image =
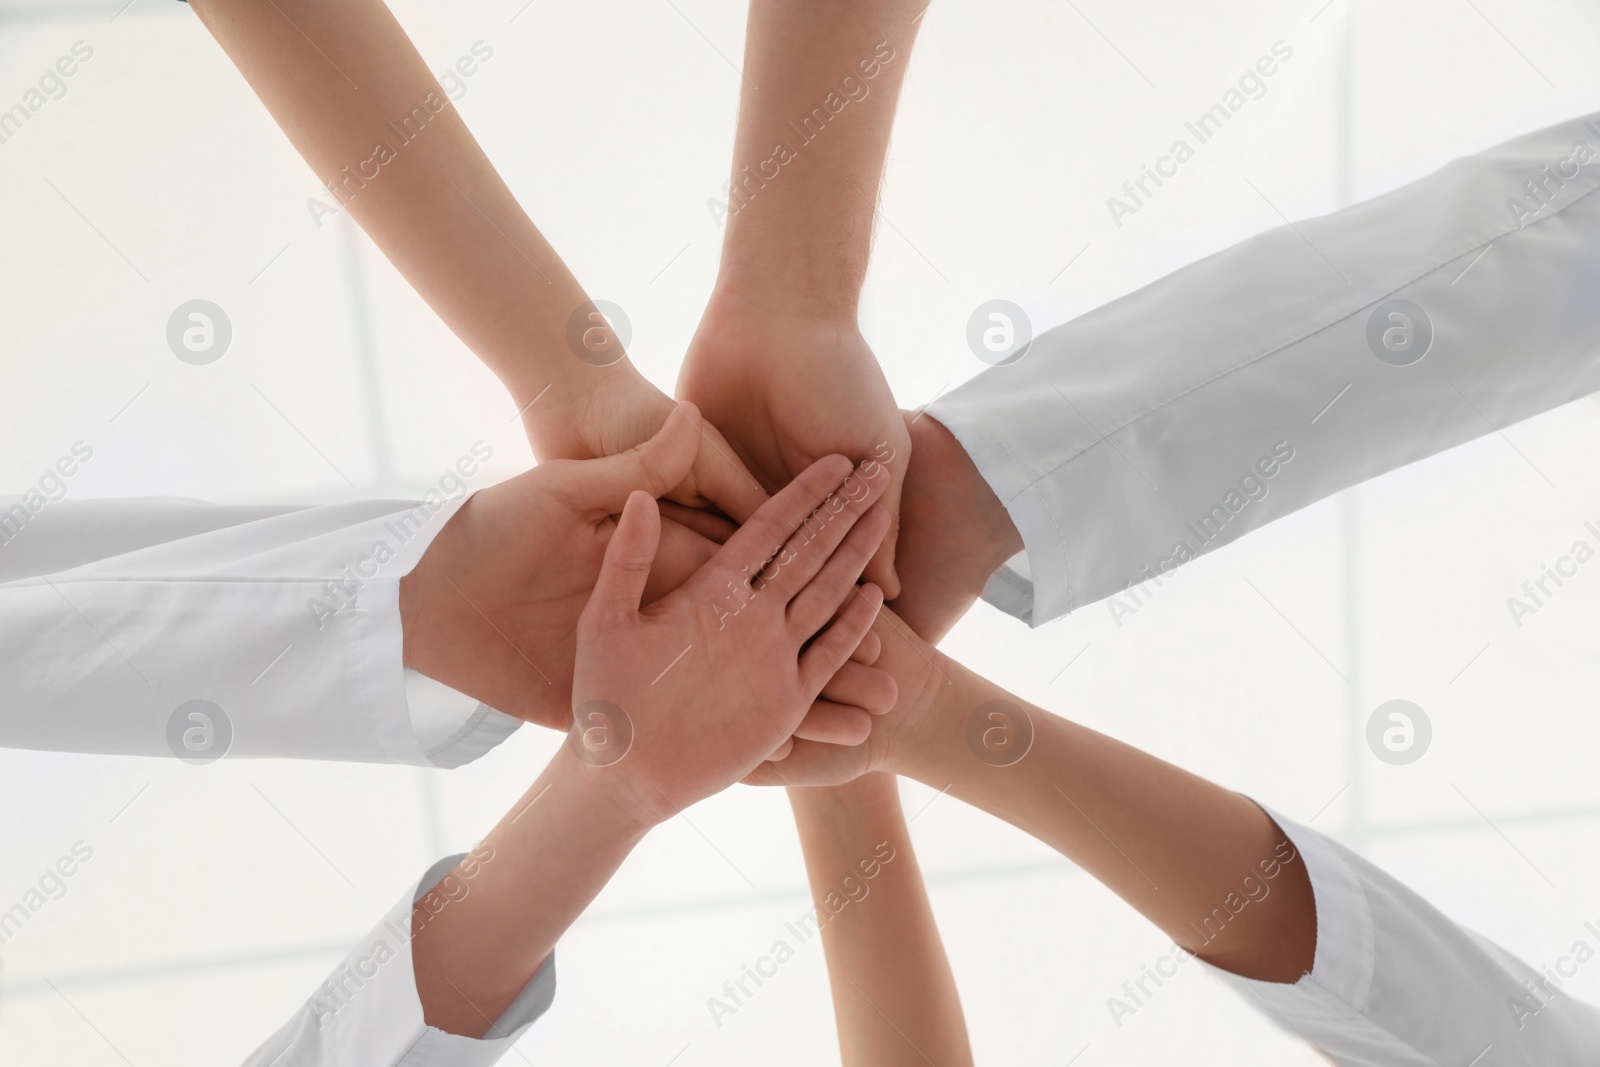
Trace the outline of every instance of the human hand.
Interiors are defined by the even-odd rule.
[[[435,538],[415,569],[400,581],[400,603],[407,665],[505,712],[543,726],[565,730],[571,721],[570,692],[576,628],[615,526],[614,517],[634,490],[662,493],[685,479],[696,457],[699,417],[692,405],[686,405],[641,446],[593,460],[551,460],[473,496]],[[645,595],[651,600],[678,586],[715,552],[716,544],[683,525],[666,522]]]
[[[780,751],[741,780],[750,785],[833,786],[867,782],[879,772],[911,776],[932,758],[949,751],[961,726],[957,710],[968,706],[973,698],[973,676],[910,630],[888,608],[879,612],[873,632],[880,637],[881,650],[873,667],[894,679],[896,698],[888,712],[872,717],[870,734],[859,744],[821,744],[798,738],[787,751]]]
[[[524,428],[538,459],[590,459],[615,455],[637,447],[661,431],[664,425],[678,414],[675,403],[624,361],[597,371],[608,376],[602,381],[564,390],[563,399],[531,404],[523,413]],[[680,478],[665,486],[657,495],[691,508],[713,507],[738,522],[745,521],[768,496],[715,427],[701,420],[696,423],[699,439],[689,467]]]
[[[1025,546],[1005,508],[958,440],[929,414],[905,412],[904,416],[913,446],[901,501],[901,523],[896,562],[903,590],[889,605],[902,621],[930,644],[937,644],[974,603],[995,571]]]
[[[901,494],[912,443],[879,364],[851,318],[795,311],[723,288],[711,301],[681,367],[677,392],[698,404],[708,420],[721,428],[735,452],[766,489],[772,492],[824,454],[841,453],[857,459],[873,458],[889,469],[890,482],[882,501],[891,518],[890,532],[865,573],[892,598],[901,593],[895,563]]]
[[[658,822],[735,782],[788,742],[815,699],[866,636],[882,600],[878,588],[854,584],[888,529],[888,513],[875,504],[890,480],[881,465],[869,463],[853,471],[845,458],[829,455],[812,465],[763,507],[682,587],[641,609],[662,526],[656,503],[643,492],[630,496],[579,624],[573,693],[578,720],[626,724],[632,740],[614,756],[595,760],[596,770],[613,773],[616,787],[646,822]],[[584,746],[583,733],[573,733],[574,745]]]

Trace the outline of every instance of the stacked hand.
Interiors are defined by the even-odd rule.
[[[701,418],[693,405],[682,403],[643,446],[595,460],[553,460],[474,496],[439,534],[417,568],[400,583],[407,664],[508,714],[563,731],[572,722],[573,672],[580,617],[600,575],[607,547],[618,527],[614,517],[635,494],[663,495],[689,478],[703,438]],[[877,655],[877,639],[871,637],[850,650],[862,663],[845,663],[824,683],[817,706],[791,733],[815,740],[856,743],[869,731],[868,710],[884,710],[893,702],[866,667]],[[640,593],[646,604],[681,586],[713,557],[734,526],[716,517],[663,505],[684,521],[663,520],[653,542]]]
[[[816,700],[866,637],[883,599],[878,588],[855,583],[888,529],[888,514],[876,501],[889,483],[881,465],[869,463],[853,471],[842,456],[820,459],[773,498],[682,586],[650,606],[642,606],[662,530],[656,504],[643,491],[632,494],[610,543],[594,591],[579,623],[573,698],[581,719],[593,707],[631,738],[625,751],[612,751],[592,761],[612,773],[643,823],[653,824],[726,787],[788,744],[807,710],[859,717],[863,705],[888,710],[896,696],[890,676],[863,666],[847,687],[856,707]],[[571,739],[581,749],[585,744],[581,720]]]
[[[775,491],[824,454],[840,453],[860,459],[873,458],[888,468],[890,483],[883,499],[890,517],[889,533],[866,573],[892,599],[901,593],[894,562],[902,491],[912,444],[879,363],[852,320],[815,314],[724,290],[711,301],[680,370],[679,391],[728,435],[731,446],[768,491]]]

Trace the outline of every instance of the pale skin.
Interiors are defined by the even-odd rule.
[[[924,0],[820,0],[803,4],[759,0],[751,5],[725,239],[717,284],[680,370],[679,394],[697,403],[768,490],[781,485],[817,456],[831,451],[877,458],[889,465],[894,481],[884,503],[897,520],[911,444],[879,364],[861,335],[857,315],[893,118]],[[867,574],[893,599],[901,590],[894,568],[895,531]]]
[[[429,304],[507,385],[539,457],[622,456],[546,465],[467,504],[400,588],[408,664],[508,712],[559,729],[568,724],[576,617],[614,527],[612,515],[633,488],[744,518],[765,496],[715,429],[695,418],[674,429],[673,408],[625,361],[597,368],[567,352],[567,320],[586,295],[513,198],[453,108],[442,105],[371,181],[361,179],[375,141],[394,142],[392,119],[446,96],[384,4],[373,0],[331,6],[296,0],[267,4],[198,0],[194,7],[313,169]],[[810,7],[759,2],[752,10],[747,68],[767,90],[744,95],[734,172],[748,201],[731,219],[719,283],[685,366],[684,390],[720,407],[745,435],[734,443],[772,489],[825,450],[881,456],[893,475],[885,500],[893,523],[901,496],[927,510],[944,482],[907,474],[912,440],[930,440],[931,420],[907,430],[855,319],[893,113],[921,9],[913,3],[833,3]],[[903,861],[870,907],[850,917],[859,937],[826,937],[834,983],[882,986],[919,1043],[954,1063],[970,1058],[959,1006],[889,777],[797,810],[809,857],[826,825],[878,825],[904,842]],[[858,744],[892,697],[865,667],[876,656],[877,636],[869,636],[795,729],[799,739]],[[713,548],[689,529],[723,541],[730,527],[702,514],[663,508],[690,529],[666,522],[647,598],[672,589]],[[758,197],[742,159],[760,163],[789,118],[800,120],[833,92],[849,102]],[[907,1049],[855,1001],[838,1004],[847,1062],[890,1062]],[[943,539],[907,535],[911,573],[940,575]],[[893,531],[867,572],[896,591]],[[930,579],[929,614],[968,606]],[[965,459],[965,453],[930,447],[930,460]],[[562,558],[559,570],[510,562]],[[881,949],[899,942],[916,948],[900,958]],[[877,930],[878,949],[857,950]],[[884,964],[903,958],[903,975]]]
[[[855,584],[888,530],[889,516],[877,502],[889,480],[876,466],[852,469],[848,459],[834,455],[818,461],[761,509],[680,587],[648,606],[642,603],[658,551],[661,525],[656,502],[641,490],[629,496],[579,624],[573,699],[581,709],[604,701],[631,725],[632,742],[619,759],[584,760],[577,733],[476,851],[493,858],[451,873],[471,890],[454,901],[423,899],[412,948],[417,987],[428,1025],[473,1038],[487,1034],[570,927],[649,829],[751,772],[774,750],[782,749],[825,686],[866,636],[883,598],[876,586]],[[760,575],[742,609],[729,619],[715,611],[729,582],[742,583],[750,573]]]
[[[895,776],[870,773],[852,783],[824,788],[797,787],[789,790],[817,913],[827,920],[820,926],[844,1067],[912,1067],[932,1062],[944,1067],[963,1067],[973,1060],[960,999],[913,848]],[[851,902],[836,911],[829,903],[843,891]]]
[[[635,490],[656,494],[683,477],[696,456],[700,415],[685,402],[652,438],[634,450],[593,460],[553,460],[473,496],[438,534],[416,568],[399,582],[406,664],[506,712],[554,729],[566,730],[572,721],[572,685],[578,624],[616,527],[615,516]],[[855,655],[824,687],[821,696],[797,729],[797,736],[839,743],[860,743],[870,731],[870,714],[886,711],[894,699],[882,676],[865,668],[877,655],[878,639],[870,633]],[[650,603],[677,588],[711,558],[733,527],[713,528],[688,516],[713,534],[715,542],[681,524],[664,520],[645,598]]]
[[[908,428],[858,324],[859,296],[870,255],[874,220],[895,109],[926,0],[754,0],[750,5],[739,116],[731,170],[727,227],[717,285],[680,372],[679,392],[703,406],[763,485],[773,489],[822,452],[836,451],[883,460],[895,477],[884,502],[897,519],[911,499],[915,426]],[[873,774],[840,788],[791,790],[790,795],[817,913],[827,962],[843,1065],[853,1067],[935,1063],[956,1067],[973,1062],[960,1000],[920,873],[893,775]],[[897,527],[867,574],[896,596],[903,587],[894,568],[897,536],[912,545],[909,575],[934,577],[940,540]],[[827,903],[844,877],[868,891],[835,915]],[[931,586],[930,613],[950,598]],[[872,864],[881,847],[896,858],[887,864]],[[868,881],[860,870],[863,861],[877,873]]]
[[[810,785],[840,784],[880,770],[911,777],[982,809],[1040,839],[1091,874],[1183,947],[1221,968],[1258,980],[1293,983],[1311,968],[1316,942],[1315,908],[1308,876],[1298,859],[1282,860],[1285,835],[1260,807],[1244,797],[1122,743],[1033,706],[959,665],[892,621],[887,611],[879,625],[884,647],[876,665],[896,678],[900,701],[892,712],[876,720],[870,740],[854,748],[798,741],[786,758],[766,764],[746,780],[755,784]],[[1275,859],[1271,892],[1208,940],[1202,920],[1240,891],[1247,874],[1259,880]],[[1032,742],[1018,761],[1001,767],[1001,756],[982,759],[973,745],[996,744],[1023,736],[1031,723]],[[979,736],[987,741],[969,742],[969,728],[981,707]]]
[[[672,400],[645,380],[626,358],[602,367],[593,364],[613,357],[601,319],[591,360],[580,359],[568,344],[568,323],[590,298],[518,204],[383,0],[194,0],[193,8],[317,176],[442,320],[505,383],[538,458],[592,458],[626,451],[653,436],[674,410]],[[689,474],[664,495],[689,506],[713,505],[736,520],[746,519],[766,496],[712,425],[706,425]],[[415,135],[404,140],[392,124],[419,109]],[[369,164],[378,143],[389,145],[391,159]]]

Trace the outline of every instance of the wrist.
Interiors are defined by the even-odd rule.
[[[665,413],[672,403],[641,374],[628,358],[602,367],[590,366],[573,357],[569,365],[541,384],[521,386],[507,385],[518,405],[524,431],[537,460],[598,458],[631,447],[639,441],[621,442],[621,437],[636,429],[630,424],[622,428],[614,424],[613,411],[638,407],[637,398],[644,398],[646,404],[659,396]]]
[[[549,766],[544,779],[552,792],[559,791],[568,807],[583,812],[585,830],[596,847],[617,847],[629,851],[652,829],[675,812],[661,812],[666,799],[657,796],[654,803],[631,784],[618,765],[598,766],[579,760],[568,744],[564,744]]]
[[[987,682],[930,646],[925,649],[930,659],[921,690],[904,715],[897,715],[891,734],[888,756],[881,769],[942,789],[951,784],[953,770],[971,756],[966,743],[967,726],[972,710],[991,697],[986,690]]]
[[[757,252],[744,252],[731,231],[705,317],[712,319],[750,318],[764,322],[774,317],[813,320],[858,333],[859,296],[864,272],[841,264],[837,253],[805,246],[763,247]]]
[[[880,822],[902,812],[897,778],[892,773],[870,772],[852,781],[834,786],[793,786],[788,789],[789,799],[798,819],[818,821],[849,828]]]

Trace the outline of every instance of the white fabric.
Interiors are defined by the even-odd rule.
[[[190,720],[179,706],[207,700],[207,727],[219,741],[230,732],[229,757],[288,757],[453,766],[476,757],[515,730],[518,722],[403,668],[397,584],[465,500],[364,501],[317,507],[222,506],[177,499],[49,500],[36,493],[0,502],[0,688],[7,698],[0,716],[0,746],[164,757],[180,753],[169,740]]]
[[[413,905],[447,876],[452,880],[443,894],[447,902],[460,899],[470,892],[470,881],[449,873],[464,856],[458,855],[439,861],[389,911],[375,929],[359,941],[300,1010],[246,1060],[245,1067],[484,1067],[498,1062],[528,1027],[549,1008],[555,993],[554,956],[549,957],[482,1040],[450,1034],[426,1024],[417,991],[411,951]]]
[[[1020,360],[988,370],[930,406],[929,411],[957,437],[1007,508],[1027,548],[992,579],[984,595],[993,604],[1036,625],[1136,584],[1345,488],[1600,389],[1600,174],[1600,114],[1574,119],[1457,161],[1403,188],[1333,214],[1263,233],[1035,338]],[[1421,307],[1433,326],[1431,350],[1407,367],[1380,360],[1367,340],[1370,320],[1392,323],[1381,306],[1398,297]]]
[[[1600,929],[1591,924],[1579,935],[1581,943],[1540,971],[1457,924],[1384,871],[1314,831],[1270,812],[1303,859],[1315,895],[1317,938],[1313,969],[1293,985],[1255,981],[1213,969],[1237,988],[1248,1003],[1343,1067],[1568,1067],[1600,1064],[1600,1010],[1563,994],[1560,984],[1600,950]]]

